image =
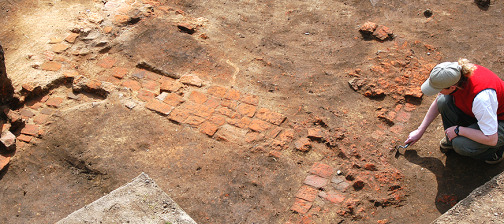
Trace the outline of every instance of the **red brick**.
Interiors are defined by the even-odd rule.
[[[190,85],[198,87],[201,87],[203,82],[202,81],[198,76],[191,74],[187,74],[189,75],[184,75],[180,77],[179,81],[184,84]]]
[[[393,33],[388,27],[381,25],[379,25],[373,33],[373,35],[377,38],[381,40],[384,40],[388,38],[390,34],[391,36]]]
[[[239,114],[230,109],[226,107],[220,107],[222,108],[218,108],[217,111],[221,114],[233,119],[235,119],[239,117]]]
[[[277,159],[281,157],[282,153],[281,152],[276,150],[273,150],[269,152],[269,156],[272,157],[277,158]]]
[[[45,114],[40,114],[36,115],[33,119],[33,122],[40,125],[45,124],[48,120],[50,116]]]
[[[277,126],[276,126],[273,128],[268,131],[267,130],[266,136],[271,139],[275,138],[283,129]]]
[[[264,134],[256,132],[251,131],[247,133],[245,139],[246,142],[251,143],[249,142],[259,141],[263,139],[264,139]]]
[[[161,83],[160,88],[161,92],[176,92],[183,87],[183,84],[173,79],[169,78],[165,79],[164,78],[162,82]]]
[[[1,155],[0,153],[0,170],[2,170],[10,161],[11,156]]]
[[[92,90],[97,90],[101,88],[101,81],[95,80],[96,79],[91,79],[87,84],[86,82],[86,87]]]
[[[213,136],[218,129],[219,126],[214,124],[210,122],[205,122],[201,125],[200,130],[200,132],[205,134],[211,137],[212,136]]]
[[[212,108],[205,105],[199,104],[195,104],[193,105],[194,110],[191,111],[192,114],[202,117],[206,119],[208,119],[212,116],[215,109]]]
[[[378,26],[378,25],[372,22],[369,21],[365,23],[361,26],[360,31],[369,33],[373,33],[374,31]]]
[[[145,73],[146,80],[147,79],[155,81],[159,81],[163,76],[153,72],[147,71]]]
[[[333,174],[333,169],[331,166],[321,163],[316,162],[312,167],[309,172],[312,174],[313,174],[317,175],[321,177],[328,178]]]
[[[154,111],[164,115],[168,115],[172,111],[173,107],[158,100],[154,99],[150,100],[145,106],[146,108]]]
[[[338,204],[342,203],[345,199],[345,196],[339,193],[333,192],[335,191],[323,192],[321,191],[319,194],[319,196],[333,203]]]
[[[46,105],[52,107],[56,107],[56,108],[60,106],[64,99],[60,97],[53,97],[51,98],[46,101]]]
[[[251,119],[247,117],[243,117],[239,119],[233,119],[229,118],[225,121],[230,124],[240,128],[245,128],[251,123]]]
[[[178,123],[183,123],[188,117],[190,115],[188,111],[180,109],[181,108],[176,108],[172,110],[172,111],[169,115],[169,119]]]
[[[143,80],[142,83],[142,87],[151,91],[158,92],[159,90],[159,85],[157,81],[151,80]]]
[[[296,149],[304,152],[308,151],[311,147],[311,144],[309,139],[305,137],[303,137],[294,142],[295,147]]]
[[[284,115],[274,112],[273,112],[268,109],[264,108],[259,108],[261,109],[258,109],[255,115],[258,118],[262,120],[267,121],[271,123],[276,125],[280,125],[286,118]]]
[[[141,89],[141,85],[138,81],[132,80],[126,80],[122,82],[122,86],[127,87],[125,88],[129,88],[133,90],[137,91]]]
[[[128,69],[120,67],[117,67],[112,70],[112,76],[117,78],[119,79],[123,79],[128,73]]]
[[[210,86],[212,87],[208,88],[207,93],[209,93],[209,94],[220,98],[224,98],[225,94],[226,96],[227,89],[225,87],[217,86]]]
[[[206,95],[198,91],[192,91],[189,96],[189,100],[196,103],[201,104],[202,104],[208,100],[206,99],[208,99]]]
[[[183,122],[188,124],[194,126],[196,126],[202,124],[205,120],[205,119],[198,116],[193,115],[189,115],[187,119]]]
[[[238,90],[234,89],[229,89],[224,96],[225,99],[235,100],[239,100],[240,98],[240,92]]]
[[[29,135],[33,136],[37,136],[38,135],[39,127],[38,125],[28,124],[26,124],[24,128],[21,130],[21,134]]]
[[[243,97],[239,100],[242,102],[248,104],[257,106],[259,102],[259,98],[257,96],[253,95],[247,95],[249,94],[242,96]]]
[[[241,114],[249,117],[253,117],[256,111],[256,106],[251,105],[247,104],[239,104],[237,108],[237,112]]]
[[[322,188],[326,186],[327,185],[329,180],[325,178],[315,175],[310,175],[308,176],[307,176],[303,183],[310,186],[314,187],[318,189],[318,188]]]
[[[312,202],[307,201],[302,199],[296,198],[294,203],[290,209],[291,210],[301,214],[303,214],[307,213],[312,206]]]
[[[52,61],[47,61],[49,62],[46,62],[41,65],[41,69],[47,71],[57,71],[61,69],[62,65],[61,63]]]
[[[27,102],[26,105],[30,108],[36,110],[38,110],[43,104],[39,102],[33,101],[29,101],[31,102]]]
[[[117,61],[118,60],[113,57],[109,56],[103,58],[97,62],[97,65],[104,68],[112,68]]]
[[[246,134],[246,130],[238,128],[233,126],[227,125],[223,125],[218,131],[215,135],[215,138],[220,141],[225,141],[237,143],[238,142],[242,142],[245,138]]]
[[[32,83],[26,83],[22,85],[22,88],[24,91],[31,92],[37,87],[39,86],[36,86]]]
[[[235,111],[238,104],[237,101],[234,100],[224,99],[221,102],[221,106],[226,107],[234,111]]]
[[[221,115],[213,114],[215,115],[213,115],[208,119],[210,122],[219,126],[224,125],[226,122],[226,117],[225,117]]]
[[[278,140],[285,142],[289,142],[293,140],[294,138],[294,130],[292,129],[284,129],[277,137]]]
[[[184,102],[185,100],[180,95],[173,93],[171,93],[166,96],[166,98],[162,101],[172,106],[176,106]]]
[[[17,140],[26,142],[30,142],[33,138],[34,137],[30,136],[27,135],[22,134],[18,136],[17,139]]]
[[[206,105],[211,108],[215,109],[216,108],[221,104],[221,100],[211,96],[203,103]]]
[[[155,94],[147,90],[142,89],[138,92],[137,97],[138,98],[143,101],[148,102],[152,100],[154,100],[155,96]]]
[[[256,119],[253,119],[250,124],[249,127],[251,130],[259,132],[265,131],[271,128],[272,127],[271,124],[268,123],[264,121]]]
[[[22,118],[27,119],[32,117],[36,115],[30,110],[25,108],[23,108],[19,110],[19,112],[22,117]]]
[[[368,163],[364,165],[364,169],[372,171],[376,171],[377,169],[375,165],[371,163]]]
[[[71,71],[67,71],[63,73],[64,76],[68,78],[71,77],[69,78],[74,78],[78,76],[79,75],[78,71],[72,70]]]
[[[318,190],[309,186],[303,185],[298,191],[295,197],[306,200],[307,201],[313,202],[316,198],[318,194]]]

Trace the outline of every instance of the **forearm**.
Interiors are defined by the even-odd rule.
[[[422,132],[422,134],[439,114],[439,112],[437,104],[437,97],[430,106],[422,122],[418,128],[418,130]]]
[[[479,143],[491,146],[495,146],[497,144],[498,138],[498,134],[496,133],[492,135],[485,135],[481,130],[465,127],[459,127],[459,136],[463,136]]]

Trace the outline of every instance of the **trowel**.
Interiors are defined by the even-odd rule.
[[[409,143],[405,145],[404,146],[400,145],[397,146],[390,151],[393,152],[395,151],[395,155],[394,156],[396,159],[401,155],[403,154],[401,153],[400,152],[401,147],[402,149],[406,149],[410,144]]]

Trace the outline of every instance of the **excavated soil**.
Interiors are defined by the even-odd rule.
[[[502,27],[504,3],[496,1],[442,1],[282,1],[112,0],[104,1],[9,0],[0,2],[0,42],[5,51],[7,73],[13,84],[19,101],[2,112],[0,124],[17,136],[16,152],[0,152],[10,163],[0,171],[0,223],[48,223],[55,222],[145,172],[198,223],[429,223],[504,169],[504,165],[490,165],[454,154],[443,154],[437,148],[443,133],[440,119],[435,120],[421,141],[396,154],[390,151],[405,140],[409,132],[419,125],[433,98],[422,96],[419,86],[428,76],[430,69],[439,62],[467,58],[504,77],[504,31]],[[369,20],[389,34],[360,32]]]

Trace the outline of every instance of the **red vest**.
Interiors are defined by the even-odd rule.
[[[477,94],[486,89],[493,89],[496,91],[498,103],[497,116],[498,114],[498,120],[504,120],[504,82],[498,76],[488,69],[476,64],[477,68],[469,78],[465,85],[451,94],[453,97],[455,105],[460,109],[466,114],[475,117],[472,111],[472,107],[473,101]]]

